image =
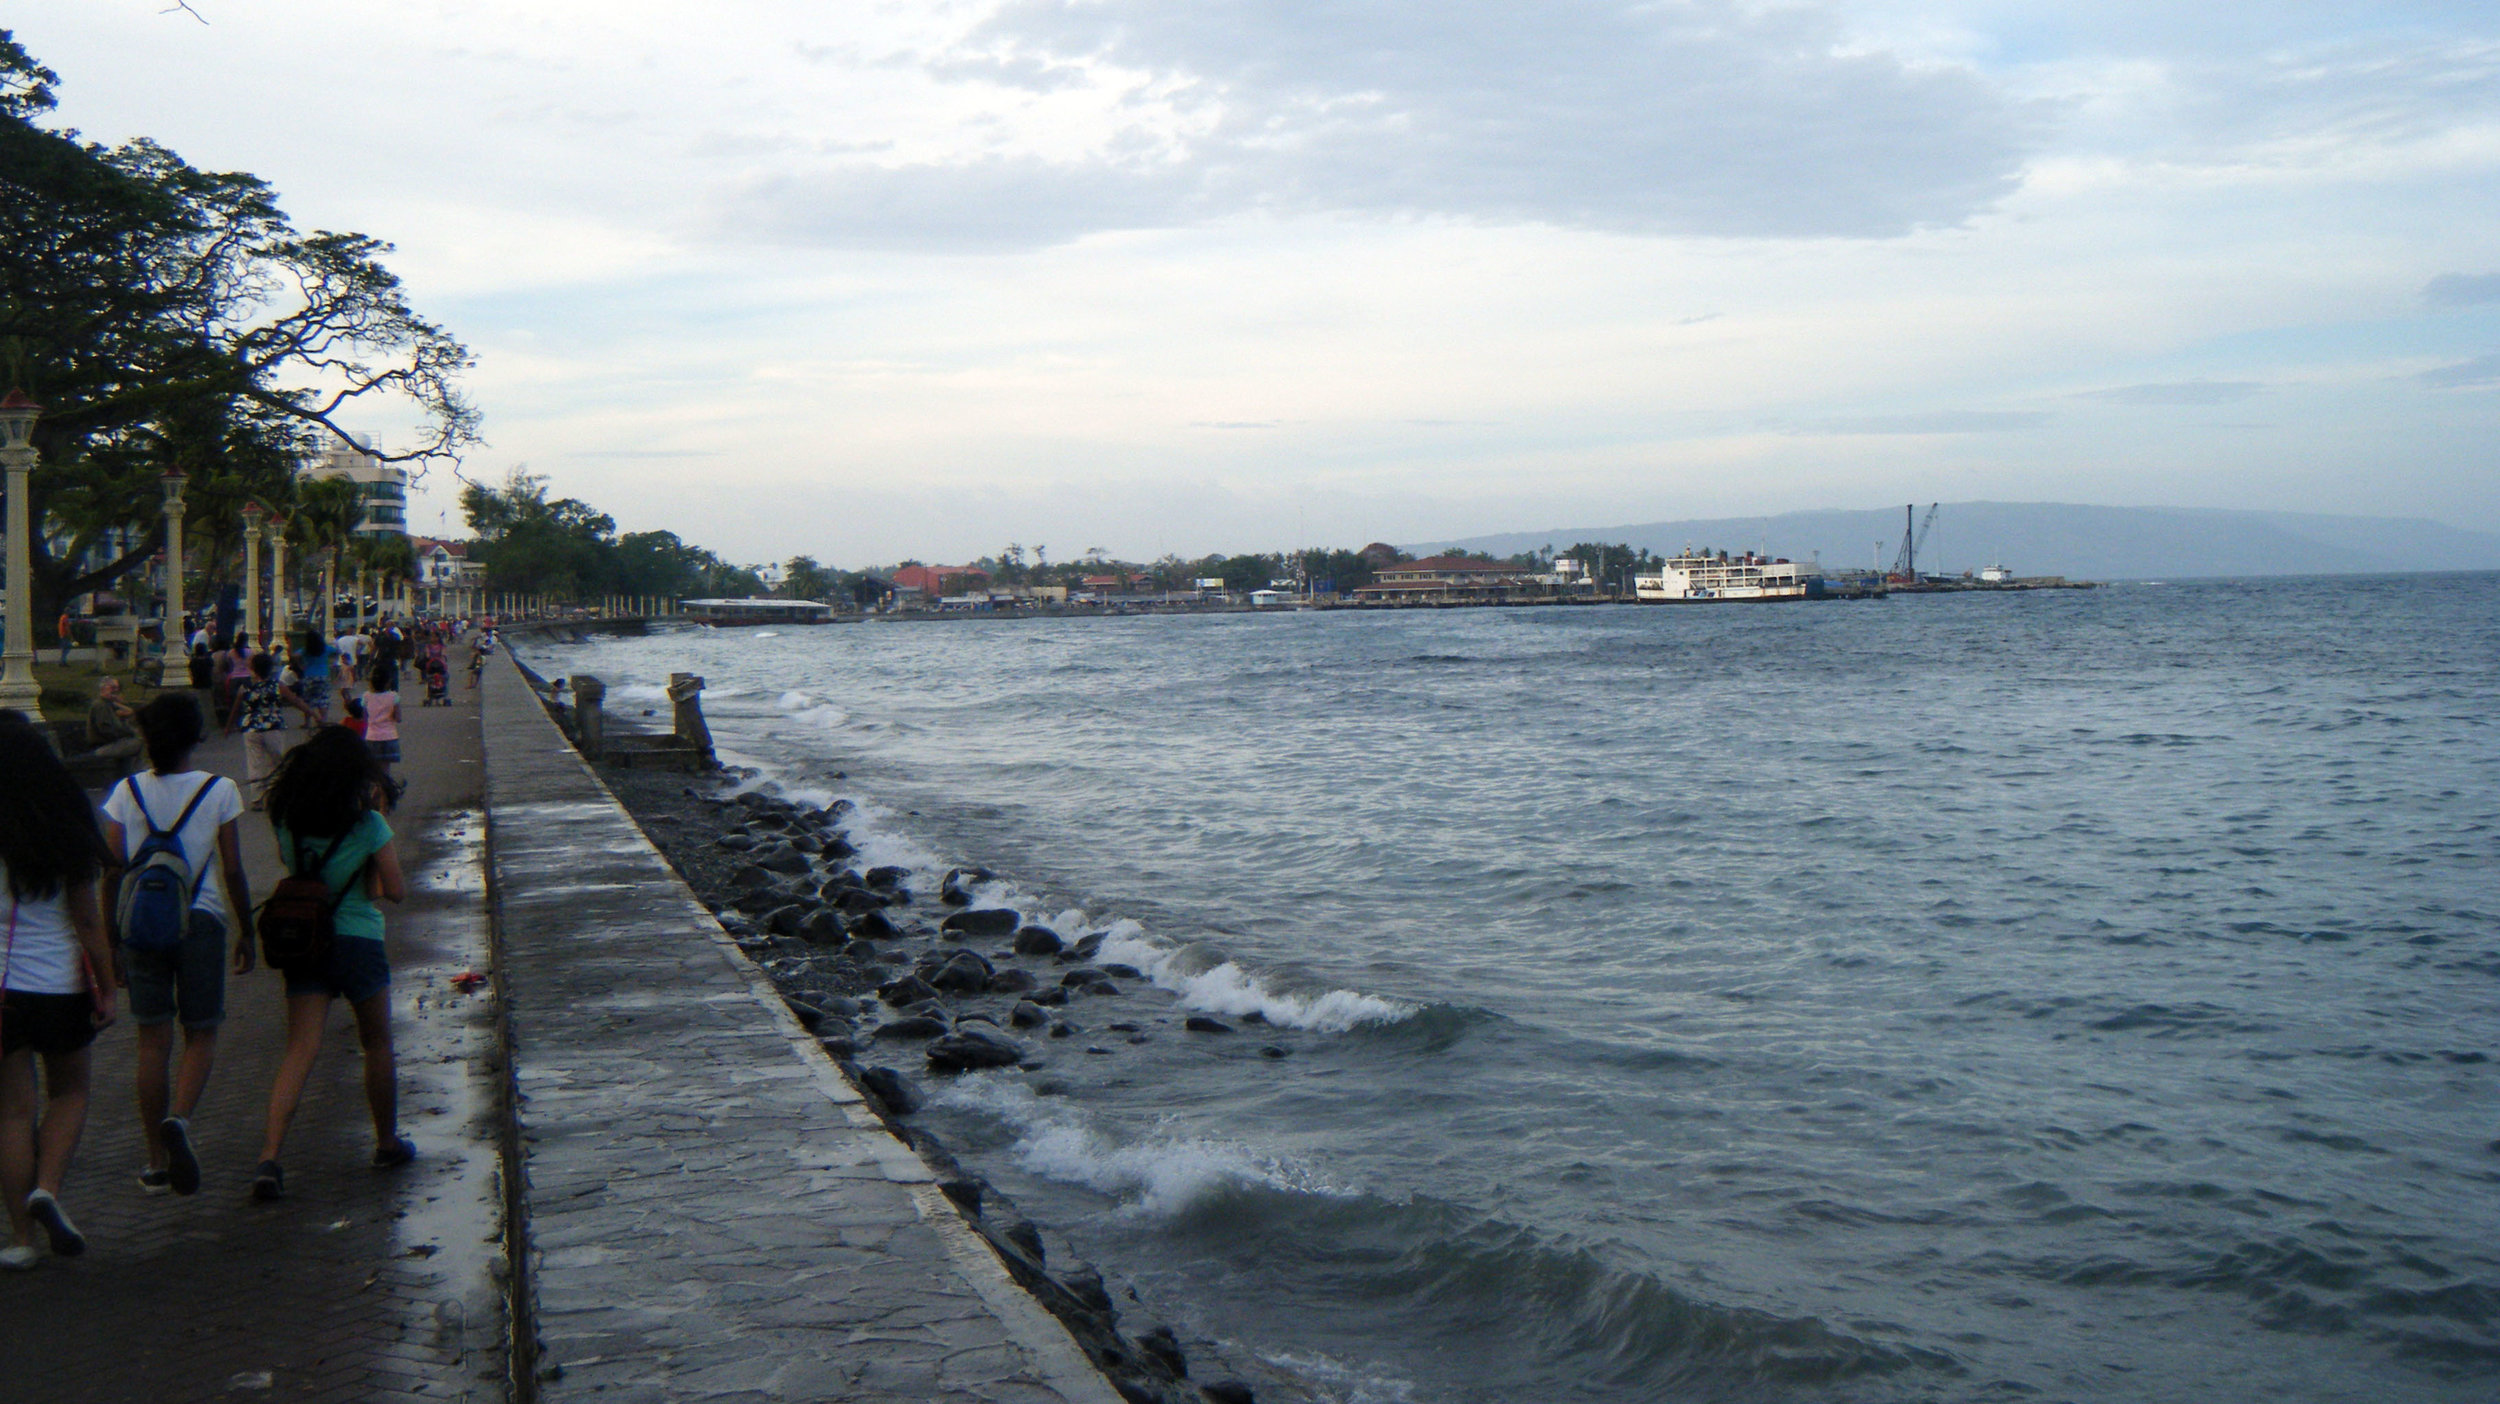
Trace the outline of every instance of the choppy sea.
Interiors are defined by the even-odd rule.
[[[2500,575],[2230,581],[1815,604],[982,621],[668,633],[557,650],[544,662],[607,679],[612,711],[648,704],[669,671],[700,672],[723,750],[797,793],[855,798],[879,860],[996,869],[994,895],[1147,971],[1187,1007],[1268,1022],[1229,1039],[1152,1025],[1148,1042],[952,1082],[930,1114],[966,1160],[1139,1294],[1140,1311],[1337,1401],[2489,1400],[2500,1396],[2500,672]]]

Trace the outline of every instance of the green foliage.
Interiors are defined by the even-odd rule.
[[[31,561],[41,615],[69,596],[112,586],[161,545],[152,532],[117,559],[77,568],[104,530],[161,521],[159,480],[168,469],[188,472],[210,559],[239,539],[234,526],[243,501],[286,497],[294,465],[319,438],[345,438],[338,415],[385,401],[413,408],[424,427],[416,447],[396,459],[448,459],[476,440],[476,415],[457,389],[470,355],[456,339],[412,310],[380,259],[390,246],[360,234],[295,231],[266,182],[248,174],[201,171],[144,138],[108,148],[43,123],[57,78],[0,30],[0,372],[44,405],[33,508],[43,523]]]
[[[793,556],[784,566],[782,582],[779,593],[787,599],[828,602],[837,589],[836,573],[828,571],[810,555]]]
[[[1664,559],[1646,550],[1636,550],[1624,544],[1604,544],[1583,542],[1572,545],[1561,557],[1579,560],[1598,582],[1601,589],[1622,590],[1628,587],[1628,576],[1638,573],[1653,573],[1663,568]]]
[[[462,509],[472,533],[471,559],[485,566],[491,590],[572,598],[633,594],[668,598],[761,595],[765,589],[755,569],[730,564],[708,550],[687,544],[670,531],[646,531],[617,535],[613,518],[574,498],[549,499],[545,478],[515,470],[499,489],[472,482],[462,490]]]

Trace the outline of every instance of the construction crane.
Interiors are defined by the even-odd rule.
[[[1915,504],[1905,504],[1905,532],[1890,577],[1894,583],[1917,584],[1916,560],[1936,517],[1940,504],[1932,503],[1923,521],[1915,521]]]

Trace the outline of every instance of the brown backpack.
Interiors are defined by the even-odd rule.
[[[264,963],[279,970],[318,970],[327,965],[335,939],[335,912],[347,893],[347,886],[334,893],[320,876],[348,836],[343,833],[333,840],[319,862],[305,868],[302,838],[295,838],[295,870],[278,882],[256,915]]]

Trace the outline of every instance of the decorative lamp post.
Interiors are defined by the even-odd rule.
[[[31,527],[30,474],[38,458],[30,437],[42,408],[15,388],[0,403],[0,468],[5,468],[6,516],[6,586],[5,654],[0,656],[0,707],[17,708],[31,717],[40,717],[41,688],[34,675],[31,594]]]
[[[321,555],[322,580],[323,588],[321,614],[323,638],[327,640],[336,638],[335,601],[335,570],[337,551],[335,546],[323,547]]]
[[[271,636],[284,635],[292,627],[293,607],[292,591],[286,571],[286,533],[289,519],[272,511],[268,525],[272,562],[270,575],[271,603]]]
[[[188,653],[187,635],[184,629],[183,550],[184,491],[187,484],[186,476],[178,469],[167,473],[161,479],[165,524],[163,633],[169,662],[178,653]]]
[[[256,501],[246,503],[241,510],[245,559],[243,613],[244,627],[265,652],[271,645],[271,637],[263,623],[261,609],[260,550],[263,524],[267,516],[266,508]]]

